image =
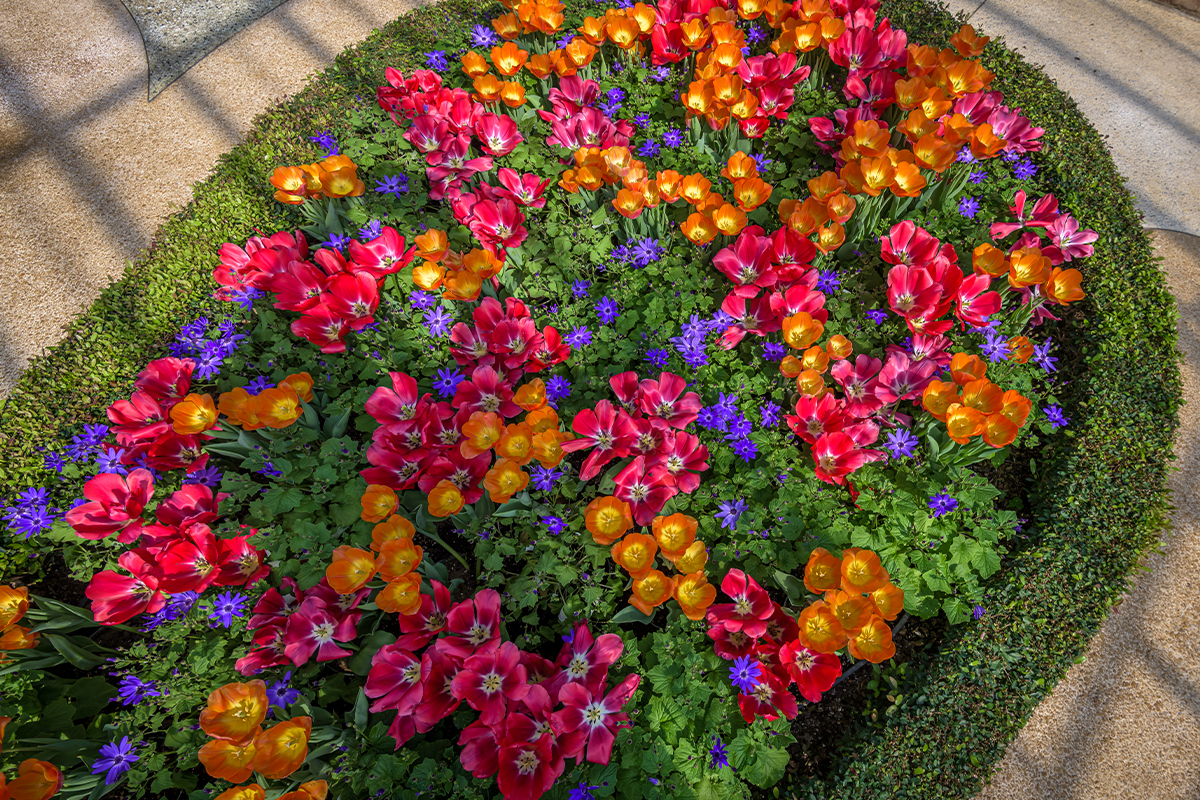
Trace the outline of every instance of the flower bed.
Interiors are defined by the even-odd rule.
[[[216,279],[240,308],[189,326],[107,414],[114,430],[86,429],[72,441],[60,505],[90,472],[83,504],[31,542],[62,551],[75,576],[89,578],[90,615],[51,600],[36,603],[41,642],[12,656],[17,736],[59,731],[36,755],[68,768],[66,792],[195,793],[213,776],[304,797],[450,786],[461,796],[510,796],[725,795],[778,784],[815,795],[820,781],[864,789],[899,769],[909,721],[943,725],[933,742],[978,769],[984,760],[947,735],[946,666],[1011,612],[1021,570],[1060,520],[1020,497],[1027,467],[1045,482],[1048,460],[1077,458],[1072,447],[1039,441],[1067,422],[1048,377],[1056,366],[1040,322],[1054,307],[1081,300],[1074,264],[1092,249],[1047,190],[1073,179],[1065,168],[1039,189],[1040,133],[983,91],[990,76],[970,62],[982,43],[964,29],[945,52],[910,50],[871,10],[741,8],[776,23],[684,20],[681,7],[610,15],[603,38],[581,9],[521,7],[494,26],[527,49],[494,43],[450,69],[441,50],[424,54],[445,75],[389,73],[377,106],[355,105],[323,162],[275,171],[276,199],[298,206],[302,230],[225,246]],[[821,695],[852,661],[887,662],[898,644],[908,661],[833,687],[841,713],[820,716]],[[1153,525],[1162,429],[1140,452],[1152,480],[1127,513]],[[1077,568],[1075,582],[1113,584],[1145,542],[1143,533],[1097,568]],[[14,530],[45,529],[50,503],[34,492],[9,502]],[[1167,354],[1158,413],[1173,413],[1178,391],[1164,326],[1141,345]],[[1011,680],[1026,652],[1006,641],[983,672]],[[879,125],[834,114],[857,91],[885,114]],[[12,592],[6,642],[35,644],[18,619],[25,603]],[[912,110],[887,109],[889,58],[905,73],[892,89]],[[1069,310],[1074,326],[1140,318]],[[847,84],[845,66],[865,58],[876,77]],[[555,57],[544,54],[562,27],[582,34]],[[1013,538],[1017,510],[1035,519],[1034,538]],[[932,759],[904,780],[946,780]],[[813,747],[815,735],[846,735],[842,748]],[[954,624],[896,623],[901,603],[910,616]],[[1165,296],[1153,270],[1137,284]],[[96,669],[113,657],[115,687]],[[280,724],[258,731],[269,708]]]

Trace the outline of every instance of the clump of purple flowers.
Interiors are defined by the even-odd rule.
[[[219,371],[225,359],[232,355],[238,349],[240,341],[246,338],[244,334],[235,333],[235,324],[232,319],[226,318],[213,327],[207,317],[201,317],[182,327],[174,342],[167,348],[172,356],[179,358],[192,358],[195,362],[195,374],[206,381],[213,378]]]

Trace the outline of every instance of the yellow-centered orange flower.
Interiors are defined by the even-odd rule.
[[[845,232],[843,226],[837,223],[831,223],[827,226],[822,227],[817,230],[816,248],[823,253],[827,254],[836,250],[845,242]]]
[[[826,346],[826,352],[831,360],[838,361],[847,359],[853,352],[853,345],[851,341],[840,333],[830,338]]]
[[[824,600],[838,619],[845,633],[852,637],[857,634],[862,627],[872,615],[877,613],[873,600],[869,597],[857,592],[848,592],[840,590],[832,590],[825,593]]]
[[[460,451],[464,458],[473,458],[492,449],[504,436],[505,428],[503,417],[494,412],[474,411],[463,426],[462,431],[464,438],[460,445]]]
[[[230,683],[215,690],[208,696],[206,707],[200,714],[199,723],[202,730],[210,736],[242,745],[249,744],[259,732],[259,727],[266,717],[268,702],[265,683],[261,680],[254,680],[246,683]]]
[[[970,439],[983,433],[986,423],[986,416],[975,409],[961,404],[956,403],[950,405],[946,413],[945,421],[949,437],[959,444],[967,444]]]
[[[802,611],[798,619],[799,633],[799,641],[810,649],[820,653],[833,653],[846,644],[847,637],[832,609],[822,600],[816,600]]]
[[[784,318],[782,322],[783,341],[790,347],[796,350],[805,350],[821,337],[824,331],[823,324],[806,312],[802,311]]]
[[[693,174],[682,178],[679,187],[679,196],[690,204],[695,205],[703,201],[711,192],[711,181],[699,174]]]
[[[414,572],[421,562],[424,550],[410,539],[392,539],[382,543],[377,561],[379,575],[386,581],[390,583]]]
[[[14,623],[0,634],[0,650],[5,651],[32,649],[36,647],[40,639],[40,633],[34,632],[30,629]]]
[[[680,573],[687,574],[703,572],[708,559],[708,553],[705,544],[699,540],[695,540],[682,555],[677,557],[674,562],[674,566]]]
[[[746,177],[734,181],[734,198],[741,209],[747,212],[752,211],[762,205],[769,199],[773,188],[759,177]]]
[[[488,491],[490,499],[497,504],[506,503],[512,496],[526,488],[529,482],[529,475],[523,471],[517,463],[501,457],[488,471],[483,482],[483,487]]]
[[[389,582],[381,592],[375,598],[376,605],[385,612],[411,616],[417,613],[421,609],[422,598],[420,590],[421,582],[421,577],[419,573],[413,572]]]
[[[277,800],[326,800],[328,793],[328,783],[322,779],[318,781],[312,781],[301,784],[296,791],[286,793],[280,796]]]
[[[256,783],[243,786],[236,786],[226,790],[217,796],[214,800],[265,800],[265,792],[262,787]]]
[[[450,480],[441,480],[430,493],[428,498],[429,512],[432,516],[442,518],[456,514],[463,509],[464,498],[456,486]]]
[[[998,154],[1008,142],[994,135],[992,125],[985,123],[974,130],[970,136],[970,146],[972,154],[978,159],[990,158]]]
[[[871,551],[851,547],[843,550],[841,571],[842,581],[842,589],[847,592],[870,593],[881,587],[888,582],[888,575],[881,563],[879,556]]]
[[[858,659],[864,659],[876,664],[881,663],[895,655],[895,646],[892,639],[891,630],[881,617],[874,615],[868,620],[854,637],[849,639],[849,648],[851,655]]]
[[[394,514],[386,520],[374,526],[372,530],[372,538],[371,549],[378,552],[384,543],[392,540],[403,539],[411,539],[415,534],[415,528],[412,523],[399,514]]]
[[[846,194],[839,194],[829,199],[827,205],[827,209],[832,222],[842,225],[850,219],[856,208],[857,202],[854,197]]]
[[[210,429],[216,424],[218,416],[217,410],[210,395],[191,393],[171,408],[170,413],[173,431],[180,434],[198,434]]]
[[[1043,294],[1048,298],[1059,304],[1064,305],[1083,299],[1085,294],[1080,287],[1082,276],[1080,271],[1072,268],[1064,270],[1055,266],[1051,272],[1049,279],[1043,286]]]
[[[522,50],[513,42],[507,42],[502,45],[492,48],[490,53],[493,64],[498,72],[506,77],[510,77],[518,73],[524,66],[529,56],[528,51]]]
[[[826,385],[820,373],[810,369],[806,369],[800,373],[796,380],[797,384],[797,389],[801,394],[812,397],[818,397],[826,392]]]
[[[239,783],[249,778],[254,773],[257,750],[255,743],[239,744],[231,741],[218,739],[209,742],[202,746],[197,754],[199,760],[211,777]]]
[[[803,370],[808,369],[815,371],[819,374],[824,374],[829,368],[830,358],[825,349],[818,345],[813,345],[804,351],[801,358],[798,363],[799,368],[796,374]],[[794,377],[794,375],[788,375],[784,375],[788,377]]]
[[[504,435],[495,446],[495,451],[498,457],[520,466],[528,464],[533,458],[533,441],[534,433],[532,427],[526,422],[507,425]]]
[[[780,361],[780,373],[785,377],[790,379],[798,377],[805,368],[804,364],[794,356],[788,354]]]
[[[498,101],[502,87],[502,82],[496,77],[490,74],[484,74],[474,79],[472,84],[475,91],[475,99],[483,103],[492,103]]]
[[[841,572],[842,560],[823,548],[818,547],[811,553],[805,568],[804,583],[808,590],[816,594],[821,594],[838,588],[841,584]]]
[[[369,551],[342,545],[333,551],[332,560],[325,573],[329,585],[340,594],[346,595],[351,594],[366,585],[376,573],[376,562],[373,554]]]
[[[446,274],[446,268],[432,261],[427,260],[413,266],[412,274],[414,282],[423,291],[434,291],[443,285]]]
[[[1029,359],[1034,354],[1034,345],[1026,336],[1017,336],[1012,338],[1008,342],[1009,350],[1008,361],[1021,364],[1027,363]]]
[[[986,274],[993,277],[998,277],[1009,273],[1009,265],[1004,252],[987,243],[978,246],[973,250],[972,263],[973,272],[977,274]]]
[[[492,19],[492,25],[497,34],[502,38],[506,40],[512,40],[517,38],[522,31],[521,21],[515,14],[511,12]]]
[[[499,97],[506,107],[512,108],[516,108],[524,104],[526,100],[526,93],[524,87],[515,82],[503,82]]]
[[[290,166],[288,167],[277,167],[269,181],[277,190],[273,195],[276,200],[285,204],[300,205],[309,196],[307,175],[301,167]]]
[[[922,406],[936,419],[942,422],[946,422],[946,415],[951,405],[959,403],[960,398],[958,386],[954,383],[934,380],[924,389],[922,397]]]
[[[963,58],[973,58],[979,56],[990,41],[990,37],[979,37],[971,25],[964,24],[956,34],[950,38],[949,43]]]
[[[20,621],[29,610],[28,590],[26,587],[14,587],[0,584],[0,629],[4,629]]]
[[[597,544],[606,546],[613,543],[627,532],[633,525],[632,513],[628,503],[613,496],[595,498],[585,509],[585,525]]]
[[[300,399],[296,392],[288,385],[280,385],[273,388],[265,389],[256,396],[256,410],[258,420],[269,427],[278,429],[287,427],[294,423],[303,413]]]
[[[443,283],[444,292],[442,296],[446,299],[472,302],[478,298],[482,285],[482,277],[468,270],[464,269],[447,273]]]
[[[417,257],[431,261],[440,261],[446,254],[448,250],[448,241],[446,233],[438,229],[429,229],[413,239],[417,249]]]
[[[926,186],[927,182],[925,177],[921,174],[919,169],[914,163],[902,162],[896,165],[894,180],[890,188],[894,196],[901,197],[917,197]]]
[[[257,398],[251,395],[242,387],[237,387],[228,392],[222,393],[218,396],[217,411],[227,417],[230,421],[242,426],[246,430],[255,430],[266,426],[257,419]]]
[[[398,510],[399,505],[397,496],[394,490],[387,486],[378,484],[370,484],[364,492],[361,498],[362,513],[361,518],[365,521],[374,523],[382,521]]]
[[[286,377],[279,382],[279,386],[289,388],[299,396],[304,402],[312,402],[313,398],[313,380],[311,376],[308,372],[301,372]]]
[[[612,204],[618,213],[627,218],[635,218],[640,215],[645,205],[645,200],[644,195],[640,192],[636,192],[625,188],[621,188],[612,202]]]
[[[684,575],[676,579],[674,595],[684,615],[695,622],[705,617],[707,610],[716,599],[716,587],[709,584],[705,575],[701,571]]]
[[[558,465],[566,455],[560,444],[568,439],[567,434],[555,429],[548,429],[534,434],[532,445],[532,452],[533,456],[543,468],[549,469]]]
[[[961,403],[966,406],[977,410],[986,415],[999,412],[1003,406],[1003,392],[999,386],[986,379],[967,382],[964,386]]]
[[[664,557],[673,562],[685,554],[688,549],[696,540],[698,522],[695,518],[679,513],[668,516],[656,516],[651,523],[655,539]]]
[[[553,71],[553,62],[549,54],[535,54],[530,56],[526,64],[526,69],[538,79],[543,80],[547,78]]]
[[[482,55],[474,51],[469,51],[461,57],[461,69],[466,76],[472,79],[479,77],[488,73],[490,68],[486,60]]]
[[[728,236],[735,236],[743,230],[749,222],[745,211],[730,204],[726,203],[711,212],[711,221],[721,233]],[[710,197],[717,197],[717,195],[710,195]],[[698,212],[702,211],[698,207]]]
[[[1011,420],[1018,427],[1023,427],[1032,409],[1032,402],[1023,396],[1016,390],[1010,390],[1005,393],[1003,398],[1004,404],[1000,413]]]
[[[894,621],[903,609],[904,601],[904,592],[898,587],[890,582],[873,592],[870,596],[880,616],[889,621]]]
[[[630,533],[614,545],[611,552],[612,560],[626,570],[636,580],[645,577],[653,567],[655,557],[658,547],[654,537],[639,533]]]
[[[972,381],[984,379],[987,369],[987,364],[977,356],[970,355],[963,353],[955,353],[952,358],[950,368],[952,380],[958,385],[963,386]]]
[[[675,582],[659,570],[650,570],[646,575],[633,581],[630,604],[646,615],[652,614],[654,608],[668,600],[674,594]]]
[[[295,772],[304,762],[308,754],[308,743],[313,722],[310,717],[295,717],[288,721],[280,723],[260,733],[255,740],[256,754],[254,760],[254,769],[265,777],[276,780],[284,778]]]
[[[698,245],[706,244],[714,238],[719,230],[712,219],[699,213],[692,213],[681,225],[681,229],[686,238]]]
[[[985,443],[994,448],[1002,448],[1012,443],[1016,438],[1019,432],[1019,427],[1001,412],[987,416],[983,432],[983,439]]]

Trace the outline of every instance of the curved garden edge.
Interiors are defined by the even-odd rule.
[[[1014,543],[1005,569],[992,581],[989,611],[980,623],[950,630],[937,653],[926,650],[911,661],[914,686],[925,703],[904,706],[882,731],[845,743],[831,778],[790,788],[797,797],[961,797],[973,795],[1033,708],[1086,646],[1113,602],[1122,593],[1141,554],[1155,543],[1164,521],[1165,480],[1181,389],[1175,351],[1175,308],[1133,205],[1099,136],[1049,79],[1014,54],[992,45],[984,57],[1009,101],[1047,130],[1042,165],[1053,190],[1086,226],[1104,232],[1088,270],[1089,306],[1062,351],[1062,365],[1077,375],[1067,394],[1075,437],[1047,452],[1036,466],[1029,537]],[[194,202],[163,226],[150,253],[107,291],[72,328],[66,341],[30,368],[0,414],[0,486],[7,495],[41,470],[38,445],[52,441],[60,428],[99,420],[99,409],[128,389],[149,354],[158,354],[181,322],[209,308],[210,276],[219,244],[280,226],[282,217],[262,189],[273,166],[307,157],[306,135],[336,124],[336,104],[373,89],[384,66],[415,67],[431,27],[447,14],[481,7],[470,0],[451,1],[415,11],[348,51],[302,93],[260,117],[246,142],[225,156],[211,177],[197,187]],[[959,25],[944,8],[918,0],[885,0],[884,12],[913,39],[940,46]]]

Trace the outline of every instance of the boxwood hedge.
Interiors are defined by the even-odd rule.
[[[1068,433],[1024,464],[1026,529],[989,587],[991,602],[978,624],[955,626],[909,660],[895,690],[906,697],[879,725],[864,726],[841,743],[826,777],[796,782],[783,790],[796,798],[851,797],[968,797],[974,795],[1032,710],[1081,655],[1109,609],[1129,586],[1137,564],[1167,523],[1166,480],[1182,394],[1175,337],[1177,312],[1134,203],[1097,131],[1044,73],[996,41],[983,56],[1005,98],[1045,130],[1041,182],[1071,209],[1083,226],[1103,232],[1088,268],[1082,313],[1059,324],[1060,370],[1073,377],[1063,393],[1071,424]],[[0,410],[0,498],[40,480],[42,451],[86,422],[101,421],[105,405],[130,391],[133,376],[191,319],[208,308],[218,245],[282,227],[283,217],[264,188],[274,165],[312,160],[318,153],[306,138],[324,128],[337,132],[341,115],[354,103],[371,102],[385,65],[411,70],[434,45],[449,50],[467,27],[458,23],[485,9],[479,0],[448,0],[404,16],[342,54],[298,94],[261,115],[244,142],[222,157],[210,176],[196,185],[192,202],[163,225],[152,246],[71,325],[64,341],[32,364]],[[884,0],[883,12],[914,41],[941,46],[961,24],[942,6],[919,0]],[[30,571],[20,544],[7,547],[0,572],[16,576]]]

